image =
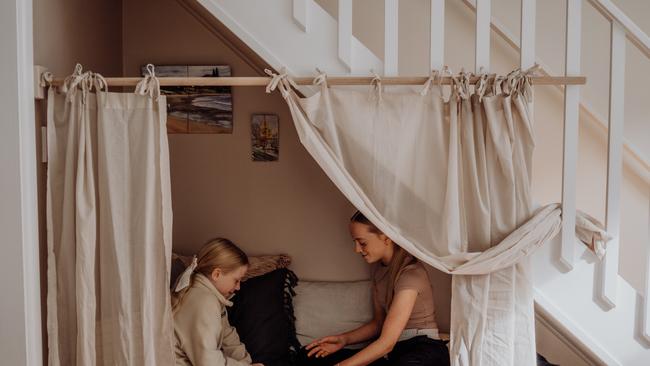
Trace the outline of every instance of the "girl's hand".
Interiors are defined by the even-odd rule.
[[[311,343],[305,348],[309,351],[307,356],[310,357],[315,356],[316,358],[329,356],[329,355],[334,353],[341,349],[345,346],[345,341],[343,337],[337,335],[335,336],[330,336],[322,338]]]

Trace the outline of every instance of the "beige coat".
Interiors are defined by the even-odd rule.
[[[251,358],[240,340],[235,328],[229,324],[226,308],[232,305],[214,286],[206,277],[200,274],[195,274],[193,283],[185,295],[180,306],[174,315],[175,351],[177,366],[242,366],[251,364]]]

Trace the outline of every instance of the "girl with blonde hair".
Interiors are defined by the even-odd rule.
[[[226,308],[233,304],[229,300],[240,287],[240,283],[248,268],[248,259],[245,253],[228,239],[218,238],[207,242],[193,259],[192,263],[177,280],[172,297],[172,310],[174,322],[176,366],[214,366],[218,365],[237,366],[251,365],[251,358],[239,338],[236,329],[229,324]],[[257,362],[254,366],[264,366]]]
[[[303,361],[303,365],[338,365],[342,366],[383,365],[400,366],[404,365],[449,366],[449,354],[445,342],[439,340],[434,308],[432,287],[425,266],[395,243],[381,231],[361,213],[357,211],[350,220],[350,232],[355,244],[355,250],[370,264],[374,266],[372,273],[374,316],[370,322],[358,328],[342,334],[324,337],[313,342],[306,347],[308,360]],[[360,343],[369,340],[373,341],[358,352],[338,352],[347,345]]]

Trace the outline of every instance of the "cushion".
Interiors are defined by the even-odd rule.
[[[287,269],[278,269],[261,276],[254,277],[241,284],[241,287],[232,300],[234,305],[228,310],[230,324],[236,328],[241,340],[245,345],[254,362],[262,363],[266,366],[273,366],[290,365],[296,350],[300,347],[295,338],[295,333],[293,311],[291,304],[293,289],[297,282],[297,278],[293,272]]]
[[[324,336],[338,334],[354,329],[370,321],[373,317],[372,294],[372,288],[371,281],[339,282],[317,282],[301,281],[295,289],[296,294],[293,300],[294,312],[296,319],[295,323],[297,339],[303,346],[308,344],[314,340]],[[356,348],[363,347],[363,344],[349,347]]]

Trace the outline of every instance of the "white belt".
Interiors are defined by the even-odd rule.
[[[402,331],[402,332],[399,338],[398,337],[398,342],[410,339],[415,337],[424,335],[432,339],[439,339],[438,329],[406,329]]]

